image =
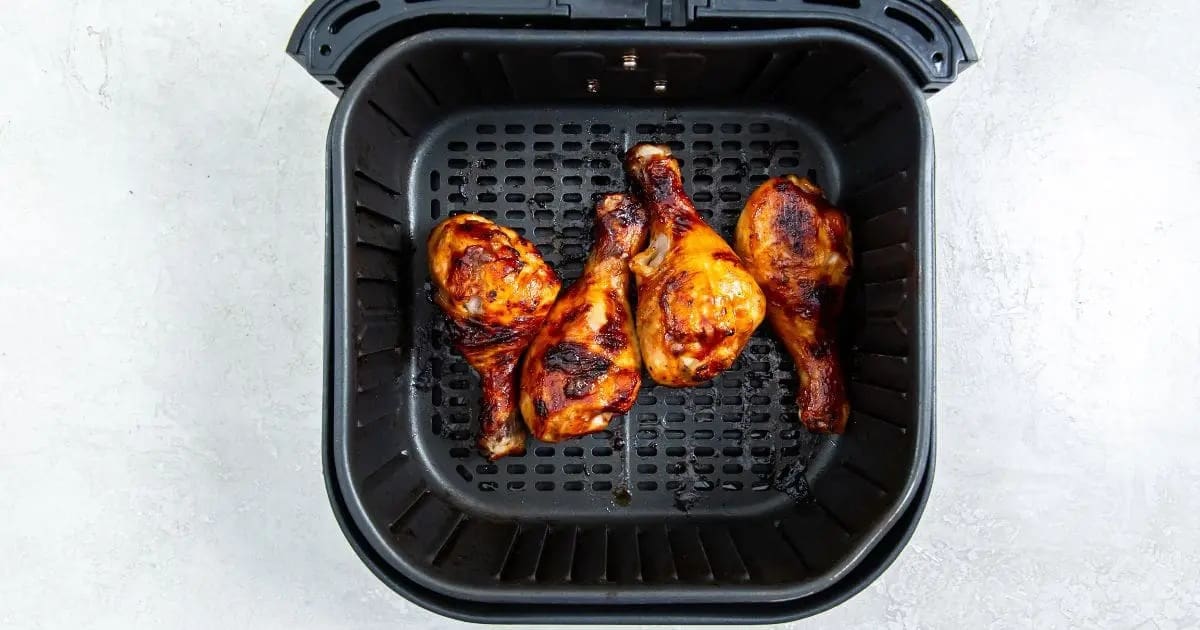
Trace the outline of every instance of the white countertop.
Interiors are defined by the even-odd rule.
[[[8,509],[0,520],[0,627],[446,628],[463,626],[410,605],[371,576],[345,542],[326,501],[319,460],[325,134],[335,100],[281,50],[307,0],[136,2],[132,0],[8,0],[0,26],[0,491]],[[937,137],[938,457],[935,489],[915,537],[892,568],[868,590],[833,611],[795,625],[808,628],[1196,627],[1200,617],[1200,200],[1200,3],[1193,0],[960,0],[954,3],[984,59],[930,102]]]

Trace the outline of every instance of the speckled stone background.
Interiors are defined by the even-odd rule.
[[[347,546],[326,505],[319,460],[325,131],[335,100],[281,52],[306,0],[135,2],[131,0],[6,0],[0,25],[0,491],[5,509],[0,522],[0,627],[463,628],[409,604],[378,583]],[[1200,617],[1200,201],[1200,3],[1193,0],[959,0],[954,3],[984,59],[930,103],[937,136],[938,466],[934,495],[913,541],[892,568],[867,591],[829,613],[795,624],[804,628],[1197,627]]]

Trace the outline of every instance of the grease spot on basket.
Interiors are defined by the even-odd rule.
[[[674,493],[673,504],[676,509],[682,512],[689,512],[700,498],[700,495],[688,486],[683,486]]]

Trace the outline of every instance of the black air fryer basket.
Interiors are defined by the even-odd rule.
[[[976,59],[971,43],[953,14],[937,0],[608,0],[324,0],[308,9],[288,49],[318,79],[341,97],[329,135],[328,371],[325,436],[326,478],[336,515],[356,550],[379,577],[410,599],[452,617],[491,622],[760,622],[792,619],[825,610],[864,588],[897,555],[918,520],[931,481],[933,441],[933,140],[924,100]],[[595,196],[627,188],[620,156],[641,140],[667,144],[681,161],[686,189],[705,218],[729,239],[748,193],[770,176],[797,173],[815,180],[852,219],[857,274],[848,291],[843,342],[852,415],[844,436],[812,436],[797,423],[795,367],[765,325],[732,369],[700,387],[671,390],[647,379],[634,409],[601,433],[553,445],[530,442],[527,454],[488,463],[474,449],[479,390],[476,375],[451,347],[447,329],[431,300],[424,243],[433,224],[458,212],[476,212],[515,229],[534,242],[567,283],[579,276],[588,251]]]

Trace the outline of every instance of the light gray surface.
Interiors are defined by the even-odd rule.
[[[328,509],[319,467],[324,137],[334,100],[281,51],[305,0],[138,2],[131,0],[7,0],[0,31],[0,495],[7,507],[0,523],[0,627],[457,627],[394,596],[365,569],[346,544]],[[1196,288],[1200,267],[1200,2],[1108,0],[954,2],[985,59],[930,103],[937,135],[938,361],[939,460],[936,486],[922,525],[897,563],[864,594],[800,627],[1186,627],[1200,625],[1200,463],[1200,303]]]

